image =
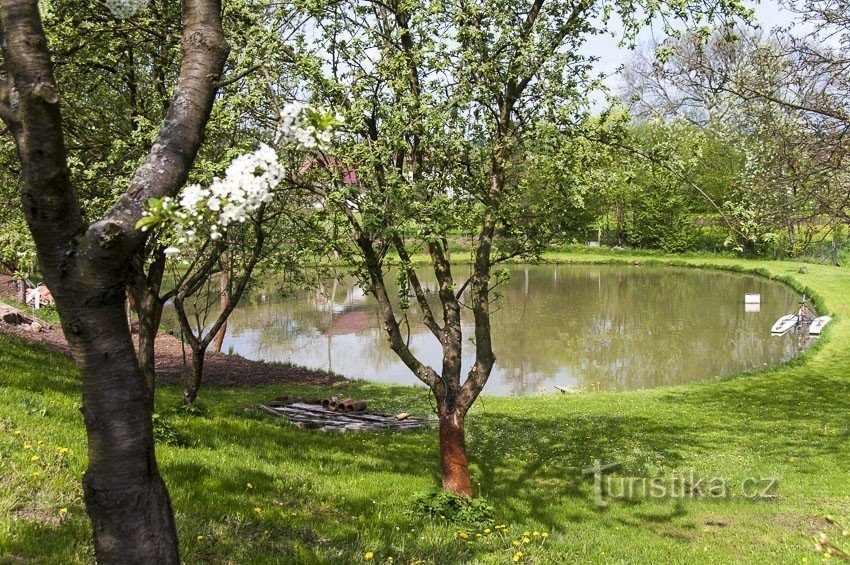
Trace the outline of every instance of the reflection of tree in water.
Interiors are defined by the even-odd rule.
[[[493,335],[497,364],[487,389],[502,394],[528,394],[555,383],[607,389],[629,389],[679,383],[757,367],[763,362],[774,363],[791,358],[797,349],[792,337],[770,339],[768,328],[776,318],[795,309],[797,298],[783,286],[760,278],[727,273],[670,268],[574,265],[511,267],[511,280],[498,288],[502,295],[493,316]],[[349,279],[325,282],[321,288],[286,298],[254,293],[231,317],[232,334],[225,344],[246,357],[300,362],[358,376],[409,383],[413,380],[387,344],[374,303]],[[412,346],[430,364],[439,365],[441,348],[419,321],[419,312],[413,300],[409,314]],[[743,295],[748,291],[762,294],[761,313],[744,313]],[[464,325],[465,353],[471,353],[471,324]],[[433,291],[435,280],[426,277],[422,284]]]
[[[793,309],[794,297],[782,286],[762,279],[719,272],[658,268],[572,266],[565,268],[554,267],[554,272],[532,271],[531,292],[526,296],[526,285],[514,280],[506,294],[506,300],[515,310],[515,319],[534,319],[537,329],[527,324],[497,323],[496,341],[499,364],[510,374],[521,373],[523,365],[533,358],[536,371],[563,379],[563,383],[614,389],[650,387],[721,375],[746,368],[756,368],[753,359],[768,359],[771,363],[792,357],[796,347],[793,340],[781,339],[771,342],[766,330],[775,318]],[[762,293],[763,311],[758,316],[744,315],[743,294],[754,291]],[[522,347],[500,346],[521,343]]]

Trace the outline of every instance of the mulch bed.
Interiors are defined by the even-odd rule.
[[[330,375],[325,372],[275,363],[255,361],[210,351],[206,354],[204,368],[204,384],[215,386],[242,387],[281,384],[301,384],[324,385],[344,384],[348,381],[343,377]],[[189,365],[185,366],[183,360],[183,350],[178,339],[168,334],[159,334],[155,342],[157,375],[163,384],[181,384],[185,382],[181,375],[191,370],[191,353],[186,349],[186,361]],[[36,333],[25,327],[6,324],[0,321],[0,333],[15,336],[34,343],[39,343],[52,350],[71,356],[70,349],[59,326],[49,325],[42,331]],[[15,281],[10,277],[0,275],[0,298],[14,298],[16,294]]]

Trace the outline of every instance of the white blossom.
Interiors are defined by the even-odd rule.
[[[149,0],[102,0],[103,5],[118,19],[127,19],[132,17],[149,4]]]

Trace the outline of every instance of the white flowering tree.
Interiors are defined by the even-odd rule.
[[[267,263],[277,270],[297,271],[318,237],[311,216],[312,209],[302,193],[293,191],[299,168],[312,152],[326,148],[340,119],[328,110],[314,108],[298,102],[288,104],[281,110],[276,142],[288,157],[283,163],[273,147],[263,143],[254,152],[237,156],[227,168],[222,178],[215,177],[208,185],[194,184],[185,187],[178,200],[171,197],[150,200],[136,227],[143,231],[155,230],[157,239],[174,272],[175,284],[168,294],[173,300],[183,336],[188,343],[192,358],[192,369],[187,379],[184,399],[187,404],[194,403],[202,382],[205,355],[211,344],[224,330],[228,318],[251,285],[256,273]],[[276,194],[290,189],[286,199],[275,199]],[[215,316],[211,316],[214,304],[221,304]]]

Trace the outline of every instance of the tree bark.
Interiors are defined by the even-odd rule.
[[[68,166],[60,108],[60,94],[53,75],[52,63],[36,0],[0,0],[3,60],[7,78],[0,80],[0,115],[16,142],[24,181],[21,193],[24,214],[35,242],[41,271],[54,297],[66,338],[70,346],[82,380],[82,410],[88,437],[88,468],[83,479],[84,498],[92,526],[96,559],[100,563],[178,564],[180,560],[171,502],[156,463],[148,390],[138,362],[126,318],[125,302],[132,256],[141,248],[147,236],[134,228],[148,198],[176,194],[185,182],[201,143],[228,50],[222,31],[219,0],[183,0],[181,69],[170,108],[144,164],[137,170],[127,190],[104,217],[90,225],[85,222]]]
[[[144,376],[149,395],[149,407],[152,412],[154,408],[156,381],[155,356],[155,341],[159,330],[165,299],[160,296],[161,286],[164,275],[166,258],[161,248],[157,248],[152,251],[154,258],[145,274],[142,263],[142,257],[137,257],[138,263],[135,268],[136,274],[134,283],[131,287],[131,291],[136,304],[136,309],[139,320],[138,345],[138,360],[140,368]]]
[[[464,415],[460,410],[456,409],[449,412],[445,403],[441,403],[439,410],[439,432],[440,458],[442,474],[442,488],[448,492],[472,498],[472,487],[469,473],[465,442]]]

